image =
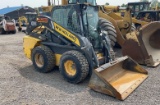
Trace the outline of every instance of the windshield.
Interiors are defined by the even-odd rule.
[[[86,29],[88,26],[89,30],[96,30],[97,29],[98,19],[98,15],[96,10],[94,9],[96,8],[88,7],[87,8],[84,12],[83,10],[83,23],[85,26],[86,31],[88,29]],[[86,26],[87,26],[87,27],[86,28]]]
[[[87,9],[83,11],[83,24],[85,32],[86,33],[84,33],[86,37],[90,38],[89,39],[92,43],[94,48],[99,48],[100,47],[100,43],[97,39],[99,38],[99,33],[97,29],[98,29],[98,18],[99,20],[98,15],[96,8],[91,7],[87,6]]]

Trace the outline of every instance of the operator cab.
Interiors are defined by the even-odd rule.
[[[151,3],[149,2],[130,2],[129,1],[128,6],[132,11],[132,16],[135,17],[137,16],[140,11],[150,10],[149,9]]]
[[[71,32],[76,35],[81,36],[87,37],[94,46],[95,48],[99,48],[100,46],[99,42],[96,40],[99,38],[98,25],[98,7],[94,6],[91,6],[83,4],[77,4],[79,5],[72,4],[70,4],[66,6],[57,6],[53,7],[52,16],[52,20],[59,25],[60,25]]]
[[[136,18],[136,19],[149,22],[154,21],[160,21],[160,11],[156,11],[148,10],[150,11],[145,11],[139,12],[139,13]]]

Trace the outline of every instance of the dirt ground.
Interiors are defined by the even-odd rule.
[[[11,35],[0,35],[0,105],[160,105],[160,66],[156,68],[150,68],[144,67],[149,73],[148,79],[143,82],[126,100],[120,101],[110,96],[98,93],[91,90],[87,87],[89,80],[90,79],[86,80],[82,83],[76,85],[66,82],[62,77],[57,69],[50,73],[43,74],[36,71],[33,67],[31,61],[24,56],[23,51],[23,45],[22,47],[24,33],[18,33],[14,35],[10,34]]]

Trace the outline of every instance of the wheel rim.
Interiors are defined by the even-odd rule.
[[[38,53],[36,54],[35,55],[35,62],[37,66],[41,68],[42,66],[43,68],[44,63],[44,59],[42,55]]]
[[[64,64],[66,72],[69,76],[74,76],[76,73],[76,67],[75,63],[71,60],[67,60]]]

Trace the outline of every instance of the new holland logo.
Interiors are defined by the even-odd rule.
[[[54,22],[55,30],[70,40],[76,44],[80,46],[80,42],[79,42],[78,38],[68,31],[62,27],[55,23]]]

